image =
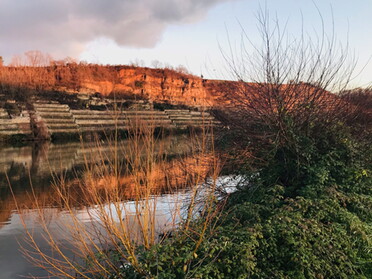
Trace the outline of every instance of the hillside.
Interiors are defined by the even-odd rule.
[[[76,104],[77,98],[97,99],[96,97],[115,98],[127,100],[147,100],[151,103],[166,104],[194,107],[225,108],[230,104],[236,109],[247,106],[254,106],[264,110],[271,109],[275,111],[275,107],[284,104],[292,109],[298,101],[311,104],[317,102],[323,107],[335,106],[340,100],[335,95],[306,83],[281,85],[252,83],[218,80],[208,80],[190,74],[178,72],[167,68],[158,69],[130,66],[106,66],[93,64],[73,63],[66,64],[57,64],[50,66],[36,66],[0,67],[0,101],[14,100],[27,102],[34,96],[70,104]],[[277,99],[277,104],[268,103],[269,98],[272,101],[273,97]],[[356,102],[348,98],[343,98],[352,104]],[[276,94],[276,96],[268,97],[272,94]]]
[[[108,66],[70,63],[65,65],[56,65],[44,67],[0,67],[0,81],[2,94],[9,98],[19,99],[27,93],[54,92],[58,92],[72,94],[100,95],[106,97],[111,97],[115,96],[128,99],[147,99],[154,102],[163,103],[168,103],[176,105],[201,106],[216,106],[220,95],[216,87],[219,82],[206,80],[193,75],[181,73],[168,69],[156,69],[128,66]]]

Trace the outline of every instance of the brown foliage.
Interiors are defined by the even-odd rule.
[[[311,36],[304,33],[298,38],[291,38],[286,31],[281,29],[278,18],[271,19],[267,10],[261,10],[258,14],[258,26],[261,43],[252,43],[248,35],[242,30],[241,52],[234,51],[232,45],[229,52],[223,54],[232,74],[240,83],[234,84],[229,83],[225,91],[232,108],[239,113],[242,124],[247,127],[253,124],[264,124],[274,131],[280,131],[284,132],[286,128],[284,123],[289,116],[294,121],[293,125],[297,127],[307,126],[323,117],[322,121],[330,121],[338,116],[347,109],[347,103],[330,92],[340,91],[347,86],[355,67],[355,62],[352,57],[348,57],[348,49],[338,45],[333,34],[329,35],[324,33],[324,21],[320,14],[323,33]]]

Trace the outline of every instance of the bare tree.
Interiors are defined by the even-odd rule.
[[[183,65],[179,64],[181,65],[179,65],[175,68],[175,72],[176,71],[183,74],[190,74],[190,73],[187,68]]]
[[[157,69],[162,68],[163,66],[163,64],[158,60],[155,60],[151,61],[151,67]]]
[[[259,31],[262,41],[258,43],[253,43],[243,28],[242,31],[241,50],[236,52],[231,43],[229,51],[222,51],[229,70],[238,82],[232,83],[227,83],[224,89],[231,114],[230,123],[237,126],[248,134],[250,138],[268,142],[287,142],[291,139],[289,125],[305,131],[316,121],[323,121],[327,122],[345,112],[346,102],[330,92],[338,92],[347,86],[352,76],[356,63],[354,58],[348,55],[348,46],[344,47],[336,42],[335,34],[327,35],[325,31],[325,24],[320,12],[321,30],[320,34],[316,34],[315,39],[303,31],[300,37],[294,38],[289,36],[286,29],[282,29],[278,19],[271,20],[268,11],[261,9],[257,15]],[[268,129],[262,129],[263,125]]]
[[[12,56],[10,64],[10,66],[14,67],[18,67],[23,65],[22,57],[19,55],[15,55],[13,56]]]
[[[135,60],[130,62],[130,65],[136,67],[145,67],[145,63],[144,60],[136,58]]]
[[[41,66],[43,63],[43,55],[40,51],[34,50],[30,50],[32,51],[28,51],[24,54],[26,58],[26,64],[27,66],[36,67]]]
[[[26,66],[37,67],[49,66],[51,64],[52,58],[49,54],[45,54],[40,51],[36,50],[30,50],[32,51],[28,51],[24,54],[26,58],[25,60],[25,64]]]

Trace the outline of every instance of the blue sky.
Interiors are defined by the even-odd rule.
[[[135,1],[129,0],[62,0],[58,1],[42,0],[34,0],[30,6],[28,0],[0,0],[0,55],[4,56],[6,61],[10,61],[12,55],[35,49],[50,53],[53,57],[60,58],[67,56],[72,56],[88,62],[107,64],[129,64],[133,62],[149,66],[154,65],[154,60],[173,66],[183,65],[196,75],[202,74],[208,78],[227,78],[228,74],[219,48],[228,50],[227,31],[233,45],[239,43],[242,26],[252,42],[258,42],[257,23],[256,15],[260,6],[266,6],[272,16],[277,16],[283,25],[288,21],[287,32],[294,37],[301,35],[301,22],[303,22],[305,31],[312,34],[321,32],[321,21],[316,6],[321,12],[327,33],[331,33],[334,25],[337,40],[345,45],[349,42],[350,52],[358,58],[359,66],[356,72],[365,67],[364,72],[351,81],[353,86],[365,86],[372,81],[372,61],[366,64],[372,57],[372,0],[280,0],[139,0]]]
[[[82,59],[94,62],[114,64],[140,62],[147,66],[152,66],[152,61],[156,60],[174,66],[183,65],[196,75],[202,74],[209,78],[228,78],[228,74],[220,48],[228,51],[228,35],[232,44],[239,44],[242,26],[253,42],[258,41],[257,24],[256,16],[260,7],[266,6],[272,17],[277,16],[283,25],[287,22],[288,32],[295,36],[299,36],[301,32],[301,22],[303,22],[305,30],[310,33],[320,32],[322,19],[319,15],[318,8],[322,15],[327,33],[331,34],[334,25],[337,40],[343,44],[349,43],[351,56],[355,55],[358,60],[358,66],[355,71],[357,77],[351,82],[353,86],[365,86],[372,82],[372,60],[368,63],[372,55],[372,37],[370,33],[372,29],[372,0],[360,0],[348,1],[344,0],[330,1],[325,0],[312,2],[307,0],[286,0],[282,1],[272,0],[261,1],[255,0],[241,0],[221,3],[210,9],[205,17],[197,22],[186,24],[173,24],[168,26],[155,47],[147,48],[122,47],[109,40],[102,40],[90,43],[86,51],[81,54]],[[358,73],[364,68],[363,74]]]

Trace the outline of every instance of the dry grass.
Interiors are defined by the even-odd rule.
[[[53,185],[53,205],[59,209],[58,217],[53,215],[55,210],[42,204],[35,193],[33,193],[34,204],[28,209],[17,204],[26,233],[26,244],[22,248],[23,253],[33,264],[46,270],[50,275],[62,278],[107,278],[112,274],[120,274],[120,264],[130,264],[141,274],[147,277],[147,271],[140,263],[138,257],[138,248],[149,249],[155,244],[164,240],[168,233],[175,230],[186,235],[197,232],[198,238],[194,239],[196,250],[204,238],[213,216],[217,214],[215,207],[216,180],[220,169],[219,161],[214,154],[213,145],[213,138],[206,127],[200,135],[192,135],[190,139],[190,152],[184,156],[172,160],[158,137],[154,136],[154,128],[137,121],[133,124],[126,147],[120,144],[117,131],[111,139],[108,151],[98,148],[99,152],[86,155],[83,175],[71,181],[66,181],[63,175],[56,175]],[[172,196],[166,205],[161,194],[177,191],[183,189],[186,194]],[[32,215],[41,229],[41,233],[35,234],[27,218]],[[202,214],[204,221],[196,227],[192,224],[196,214]],[[214,181],[206,186],[205,181],[207,177]],[[158,199],[163,199],[160,207]],[[95,145],[100,146],[98,139]],[[115,258],[111,255],[115,250]],[[96,160],[91,160],[91,155]]]

